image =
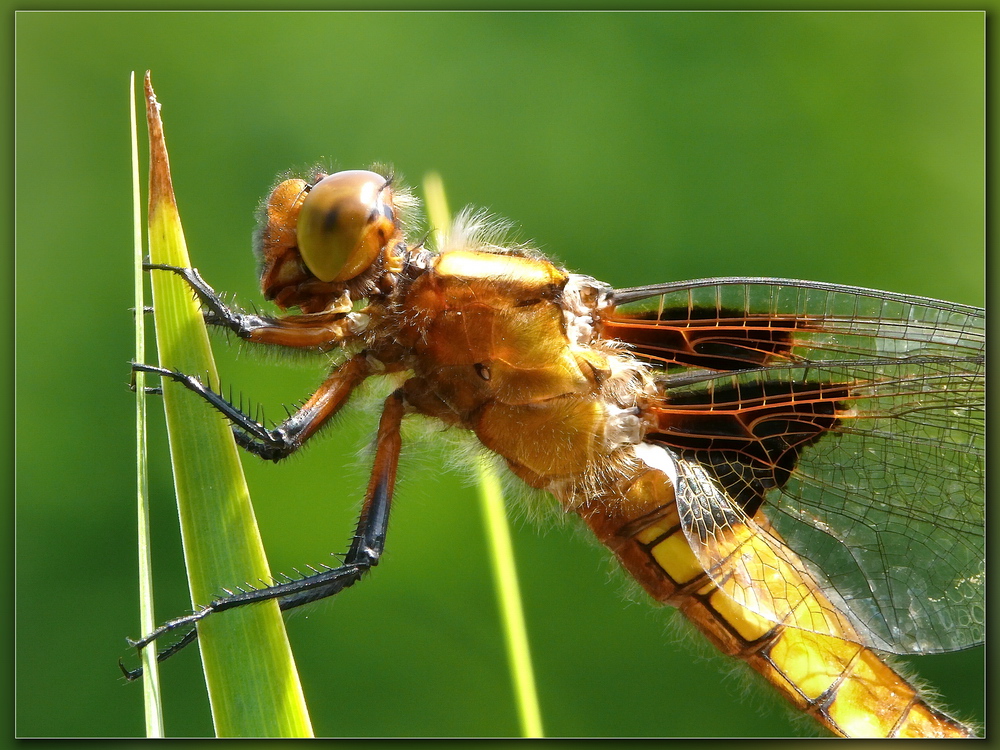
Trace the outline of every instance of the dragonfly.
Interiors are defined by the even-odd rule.
[[[282,423],[270,427],[245,413],[194,375],[137,362],[133,368],[183,385],[230,421],[238,445],[265,460],[280,461],[304,446],[368,378],[392,378],[397,385],[382,404],[369,482],[352,542],[341,564],[291,581],[223,596],[133,642],[140,650],[176,628],[191,627],[161,658],[195,640],[198,622],[211,614],[273,598],[284,611],[336,594],[360,580],[380,559],[385,548],[405,418],[416,413],[472,434],[526,485],[548,492],[565,512],[579,517],[656,603],[676,607],[714,646],[760,673],[786,700],[837,736],[974,736],[974,729],[949,715],[891,665],[891,654],[936,654],[983,644],[985,627],[984,442],[985,313],[981,308],[857,287],[787,279],[726,277],[617,289],[588,276],[570,272],[524,244],[509,243],[498,223],[483,212],[463,210],[433,249],[412,238],[417,201],[395,176],[372,168],[286,179],[275,186],[264,205],[256,238],[261,290],[283,313],[266,315],[229,306],[195,269],[147,263],[149,270],[182,276],[200,300],[206,321],[250,344],[327,353],[333,363],[320,387]]]

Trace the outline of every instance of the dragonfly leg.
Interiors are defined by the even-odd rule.
[[[180,276],[193,290],[203,307],[206,323],[229,330],[245,341],[301,349],[314,349],[320,351],[335,349],[354,334],[356,324],[352,320],[350,310],[274,317],[249,313],[229,307],[222,298],[201,276],[197,269],[164,264],[144,263],[144,269],[168,271]]]
[[[253,319],[261,316],[252,316],[229,308],[220,296],[201,276],[197,269],[156,263],[143,263],[144,270],[159,270],[168,271],[176,274],[186,281],[195,293],[205,309],[206,322],[228,328],[242,338],[248,338],[249,332],[259,323]]]
[[[279,461],[297,450],[332,416],[343,406],[351,392],[370,374],[368,361],[363,353],[354,356],[335,369],[305,403],[287,419],[275,427],[269,429],[243,412],[196,377],[165,368],[132,362],[132,370],[156,374],[179,383],[205,400],[231,422],[236,442],[246,450],[267,460]]]
[[[405,410],[402,392],[397,390],[386,399],[379,425],[372,471],[352,543],[340,567],[285,585],[290,588],[279,599],[280,608],[284,611],[333,595],[356,582],[372,567],[377,565],[384,550],[391,502],[394,491],[401,445],[400,429]]]
[[[195,613],[168,621],[140,639],[128,643],[139,649],[144,648],[163,635],[176,629],[194,625],[211,614],[262,601],[278,599],[282,611],[334,595],[357,582],[368,570],[377,565],[384,550],[391,502],[394,490],[401,444],[400,428],[405,409],[402,391],[396,391],[386,399],[378,430],[373,468],[353,540],[342,564],[299,579],[259,589],[245,591],[217,599]],[[157,660],[163,661],[196,639],[198,631],[191,629],[178,642],[158,653]],[[121,667],[129,681],[142,675],[142,669],[131,670]]]

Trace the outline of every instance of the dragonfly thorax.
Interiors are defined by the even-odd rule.
[[[427,269],[406,283],[391,305],[402,312],[391,337],[374,336],[406,349],[406,366],[414,375],[403,386],[407,404],[419,412],[474,431],[483,444],[506,459],[513,472],[539,488],[593,487],[593,467],[635,462],[626,448],[640,441],[645,429],[640,417],[645,400],[654,393],[644,365],[595,335],[594,322],[611,289],[585,276],[571,275],[547,261],[521,255],[453,248],[429,259]]]

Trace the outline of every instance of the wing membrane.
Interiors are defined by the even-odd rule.
[[[862,289],[784,280],[718,279],[615,292],[616,307],[606,316],[603,333],[630,344],[634,353],[660,368],[661,401],[653,409],[658,426],[646,438],[667,445],[690,470],[677,497],[689,542],[717,584],[752,610],[775,621],[843,636],[844,626],[831,616],[818,625],[796,620],[794,605],[775,603],[772,555],[778,555],[805,581],[814,582],[850,622],[858,641],[879,649],[905,653],[953,650],[982,642],[984,625],[984,314],[977,308]],[[732,541],[747,529],[763,541],[734,550]]]

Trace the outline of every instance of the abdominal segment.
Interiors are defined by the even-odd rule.
[[[747,662],[797,708],[813,716],[835,734],[852,737],[971,737],[971,730],[934,708],[875,652],[849,640],[851,632],[841,632],[844,638],[780,624],[744,607],[712,581],[693,552],[680,524],[672,479],[660,469],[641,466],[615,499],[579,508],[578,513],[631,574],[656,601],[676,607],[723,653]],[[788,564],[778,568],[786,586],[800,597],[795,616],[797,623],[812,617],[825,620],[831,630],[845,625],[828,623],[832,605],[805,575]],[[748,530],[744,543],[751,547],[757,542]],[[761,513],[755,520],[767,524]]]

